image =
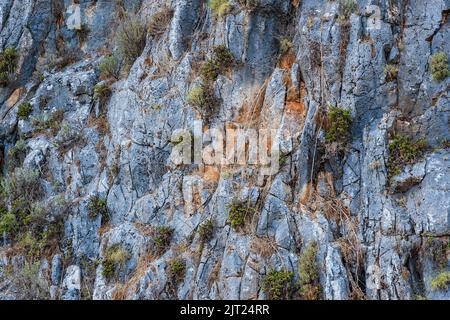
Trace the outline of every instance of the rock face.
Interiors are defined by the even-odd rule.
[[[47,224],[39,230],[40,254],[24,254],[20,231],[0,226],[0,299],[24,299],[19,289],[20,280],[8,271],[20,259],[40,262],[43,255],[47,272],[40,272],[39,289],[52,299],[272,299],[267,276],[271,271],[292,271],[291,289],[284,298],[307,299],[305,279],[313,275],[318,299],[449,299],[450,285],[434,286],[437,274],[449,271],[450,203],[450,102],[448,95],[450,76],[439,82],[432,77],[431,59],[437,51],[450,55],[449,0],[378,1],[375,7],[368,1],[287,0],[229,1],[229,11],[219,15],[202,0],[124,1],[113,5],[108,1],[0,0],[0,52],[13,46],[19,54],[14,80],[0,89],[0,160],[4,180],[20,169],[38,173],[39,199],[30,197],[48,209]],[[252,163],[233,164],[177,163],[173,154],[180,144],[172,136],[176,130],[187,129],[186,140],[203,135],[203,147],[215,145],[214,139],[203,131],[206,127],[227,130],[221,141],[229,138],[233,129],[271,129],[275,134],[271,145],[264,145],[281,163],[274,173]],[[141,54],[116,80],[107,79],[112,91],[105,102],[98,97],[97,84],[104,80],[99,67],[108,53],[120,53],[114,35],[124,14],[136,12],[135,16],[150,23],[163,10],[172,13],[157,34],[149,31]],[[217,101],[211,112],[203,112],[187,97],[203,81],[199,67],[214,56],[214,47],[226,45],[236,62],[207,85]],[[427,141],[427,150],[394,173],[391,166],[394,155],[391,140],[399,134]],[[332,105],[349,111],[352,119],[348,141],[330,142],[326,135],[331,124],[324,120]],[[2,198],[0,218],[11,212],[19,216],[10,194]],[[235,227],[232,215],[245,203],[247,216],[243,227]],[[302,268],[308,256],[308,247],[315,243],[318,247],[312,259],[317,271]],[[27,118],[19,115],[19,106],[28,101],[33,108]],[[56,221],[60,221],[60,232],[53,242],[49,238]],[[236,143],[238,151],[246,150],[245,144]],[[23,156],[17,157],[19,141]],[[182,260],[183,269],[174,267]],[[21,193],[33,197],[28,189]],[[35,224],[27,227],[35,232]]]

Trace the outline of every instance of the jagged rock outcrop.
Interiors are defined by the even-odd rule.
[[[19,52],[17,71],[8,85],[0,88],[0,126],[1,158],[4,180],[21,168],[39,173],[40,196],[24,191],[26,201],[40,203],[48,210],[38,257],[23,248],[34,247],[4,231],[0,238],[0,299],[25,299],[23,273],[10,271],[46,267],[45,272],[36,272],[36,284],[28,287],[31,298],[73,299],[273,299],[266,279],[271,270],[292,272],[292,286],[285,298],[307,298],[304,272],[309,272],[320,289],[315,299],[449,299],[450,289],[433,285],[438,274],[449,270],[450,202],[449,97],[450,77],[436,82],[430,69],[432,55],[440,51],[450,55],[449,0],[382,0],[374,8],[370,1],[286,0],[229,1],[229,10],[220,15],[201,0],[101,1],[0,0],[0,51],[13,46]],[[210,128],[271,129],[277,134],[270,148],[279,145],[280,169],[270,175],[259,165],[178,165],[172,154],[177,145],[171,135],[178,129],[187,129],[194,137],[200,136],[195,120]],[[104,81],[99,68],[107,54],[119,52],[114,36],[124,12],[136,12],[136,16],[148,21],[162,10],[168,10],[171,18],[157,36],[148,32],[142,53],[111,87],[107,102],[99,101],[96,85]],[[200,65],[213,57],[213,47],[225,45],[237,62],[209,85],[218,103],[209,115],[196,108],[188,97],[192,89],[203,82]],[[424,139],[428,147],[412,161],[393,171],[394,151],[392,141],[397,134]],[[348,110],[352,118],[348,141],[330,142],[327,134],[330,105]],[[245,203],[251,216],[243,228],[234,228],[229,214],[237,203]],[[19,217],[14,202],[2,183],[1,216],[11,212]],[[318,244],[313,259],[318,271],[301,271],[310,245]],[[62,221],[57,241],[45,242],[56,221]],[[25,118],[19,115],[19,105],[28,102],[33,108]],[[24,154],[18,164],[15,154],[19,140]],[[212,224],[210,234],[201,230],[209,220]],[[211,145],[211,137],[204,136],[204,146]],[[81,23],[72,25],[78,11]],[[391,78],[387,65],[396,70]],[[183,270],[180,278],[174,270]]]

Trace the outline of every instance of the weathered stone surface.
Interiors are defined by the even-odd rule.
[[[450,290],[433,290],[430,283],[439,271],[449,269],[448,259],[433,260],[428,243],[433,239],[448,243],[450,235],[450,187],[449,138],[450,101],[447,95],[450,77],[438,83],[430,74],[431,55],[441,50],[450,55],[448,13],[450,2],[443,0],[388,2],[380,4],[381,19],[373,21],[364,13],[367,1],[357,1],[358,10],[344,17],[341,1],[302,0],[296,7],[291,0],[260,0],[250,9],[233,0],[229,12],[220,17],[202,0],[123,1],[123,9],[148,21],[166,5],[174,14],[159,36],[148,35],[143,53],[117,81],[100,77],[99,67],[102,57],[118,50],[111,33],[118,28],[120,7],[107,1],[57,2],[29,0],[0,0],[0,51],[13,46],[20,52],[17,71],[10,86],[0,89],[0,162],[4,176],[8,175],[9,154],[20,138],[27,146],[20,166],[38,171],[43,189],[42,203],[49,206],[57,197],[66,201],[62,233],[51,263],[41,261],[40,274],[49,273],[48,297],[55,299],[115,299],[267,299],[263,284],[270,269],[292,271],[297,285],[302,251],[312,240],[318,244],[317,264],[323,299],[415,299],[419,297],[449,299]],[[279,142],[281,166],[271,175],[257,166],[213,166],[181,164],[174,162],[172,132],[184,128],[196,135],[194,120],[201,120],[205,128],[272,129],[276,132],[270,150]],[[209,84],[218,102],[209,118],[187,101],[188,92],[203,81],[199,74],[200,66],[213,55],[213,46],[226,45],[236,59],[234,66]],[[389,177],[389,138],[398,133],[425,139],[431,147],[418,162],[407,166],[398,175]],[[323,120],[330,105],[348,109],[353,117],[348,144],[338,152],[327,145],[326,132],[330,124]],[[12,248],[11,236],[0,235],[0,299],[22,298],[4,270],[11,265],[18,271],[25,257],[8,258],[2,252]],[[108,246],[120,245],[130,254],[117,279],[104,279],[102,260]],[[230,225],[230,204],[246,203],[252,212],[244,227],[235,229]],[[167,248],[155,255],[155,229],[164,226],[173,229]],[[168,273],[173,258],[181,258],[186,264],[184,276],[175,284]],[[91,215],[89,205],[93,194],[106,202],[107,216]],[[93,90],[97,83],[111,84],[111,97],[101,104]],[[19,104],[28,102],[33,106],[29,118],[18,119]],[[209,238],[201,239],[199,232],[203,223],[210,220],[214,224]],[[53,62],[62,61],[63,52],[75,54],[77,59],[58,69]],[[388,79],[385,73],[387,63],[399,69],[396,79]],[[81,295],[81,283],[89,287],[92,297]],[[77,9],[81,15],[80,24],[73,25]],[[71,264],[64,272],[62,262]]]

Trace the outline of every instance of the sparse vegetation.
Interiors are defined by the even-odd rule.
[[[129,68],[134,62],[141,54],[146,45],[146,41],[147,27],[145,22],[138,16],[134,14],[129,13],[125,14],[118,29],[116,36],[116,40],[118,49],[124,60],[125,66]]]
[[[234,202],[228,207],[229,209],[229,213],[228,218],[232,228],[236,230],[238,230],[245,226],[246,222],[252,217],[255,210],[247,205],[246,203],[238,202]]]
[[[195,107],[201,112],[205,112],[207,113],[212,111],[217,104],[217,98],[215,98],[214,94],[211,88],[207,87],[203,85],[199,85],[192,88],[189,92],[187,98],[187,102],[191,105]]]
[[[19,105],[17,115],[19,118],[20,119],[24,119],[24,120],[28,119],[33,110],[32,105],[28,102],[26,102]]]
[[[154,37],[157,38],[161,37],[166,31],[169,24],[173,16],[173,10],[167,7],[164,7],[163,9],[153,15],[150,21],[148,29],[149,34]]]
[[[125,267],[127,262],[130,257],[130,253],[124,248],[119,244],[115,244],[106,249],[105,255],[102,261],[103,270],[102,271],[103,276],[107,279],[110,279],[117,276]]]
[[[356,12],[358,8],[358,6],[355,0],[339,0],[341,13],[340,18],[341,21],[348,21],[352,13]]]
[[[212,219],[208,219],[199,226],[199,230],[198,231],[200,239],[202,242],[206,242],[210,240],[212,238],[214,229],[214,224]]]
[[[291,41],[288,37],[282,37],[280,40],[280,52],[282,55],[285,54],[289,53],[292,50],[293,46],[293,45]]]
[[[64,110],[60,109],[49,114],[45,113],[41,114],[36,117],[31,117],[31,123],[34,127],[35,132],[39,133],[40,132],[50,130],[52,135],[56,135],[61,128],[62,121],[64,117]]]
[[[8,150],[8,170],[11,172],[16,168],[21,166],[26,156],[27,150],[27,146],[24,140],[20,139],[16,143],[12,148]]]
[[[10,80],[12,74],[16,72],[19,55],[16,49],[14,48],[7,48],[2,52],[0,52],[0,86],[6,86],[9,84]]]
[[[436,291],[439,290],[447,290],[450,285],[450,272],[440,272],[431,282],[431,286],[432,290]]]
[[[280,300],[284,299],[285,300],[289,299],[291,294],[292,282],[294,274],[293,273],[283,269],[284,270],[276,271],[275,269],[271,269],[265,278],[263,284],[263,290],[267,293],[268,299],[273,300]]]
[[[119,59],[114,55],[110,55],[105,57],[104,57],[102,61],[99,66],[100,76],[103,79],[108,79],[112,78],[117,80],[118,78],[119,80],[120,72],[120,66]]]
[[[175,258],[169,262],[169,276],[174,283],[178,283],[182,281],[183,281],[185,274],[186,267],[186,263],[183,259],[179,258]]]
[[[107,200],[96,195],[89,197],[89,202],[87,207],[88,209],[88,214],[91,219],[95,219],[99,214],[102,218],[102,222],[103,224],[109,221],[109,212],[107,206]]]
[[[391,82],[396,80],[398,75],[399,70],[398,65],[394,64],[389,64],[385,66],[384,72],[386,80],[386,81]]]
[[[425,152],[427,148],[427,142],[423,139],[419,139],[414,141],[410,138],[406,136],[400,135],[395,135],[391,141],[389,145],[389,164],[388,162],[389,177],[391,177],[399,174],[404,167],[409,164],[413,164],[422,157]]]
[[[317,257],[318,246],[316,242],[311,242],[306,248],[300,258],[299,274],[300,278],[300,294],[303,299],[308,300],[316,300],[320,298],[321,289],[319,279],[319,270],[316,261]]]
[[[153,239],[155,246],[155,253],[160,256],[163,252],[167,250],[170,245],[170,241],[171,242],[174,229],[170,227],[166,226],[160,226],[156,228],[155,233],[153,237]]]
[[[350,111],[339,107],[335,107],[331,106],[328,112],[327,119],[328,127],[326,130],[326,135],[325,137],[328,142],[337,142],[345,144],[348,140],[350,136],[350,128],[353,121]]]
[[[111,95],[111,87],[106,83],[99,83],[94,86],[94,99],[97,99],[103,106],[104,105]]]
[[[18,291],[20,293],[21,299],[32,300],[43,300],[49,298],[49,289],[48,284],[44,278],[40,274],[40,261],[32,262],[24,261],[24,263],[16,270],[10,274],[10,278]]]
[[[430,67],[433,79],[438,82],[442,81],[447,78],[450,74],[450,71],[448,65],[449,61],[448,60],[448,55],[444,52],[440,51],[432,55]]]
[[[231,9],[231,4],[229,0],[209,0],[209,5],[214,16],[221,17],[227,15]]]
[[[89,27],[87,25],[83,24],[82,26],[81,24],[81,28],[76,30],[76,34],[80,44],[84,43],[87,39],[88,35],[89,35],[90,31]]]
[[[32,259],[40,257],[47,249],[51,250],[59,240],[63,233],[62,217],[67,209],[67,204],[61,201],[57,197],[45,203],[40,202],[43,192],[40,182],[39,172],[18,168],[1,180],[0,215],[0,234],[6,233],[8,237],[25,256]],[[6,210],[6,203],[11,204]]]
[[[202,80],[206,83],[216,81],[218,76],[224,73],[232,67],[235,63],[235,59],[233,55],[229,49],[223,45],[218,46],[214,47],[213,54],[212,58],[203,63],[200,69],[200,73]]]

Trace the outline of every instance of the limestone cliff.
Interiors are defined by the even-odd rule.
[[[450,52],[449,0],[172,0],[0,0],[0,156],[2,172],[0,211],[0,299],[372,299],[450,299],[450,205],[450,113],[448,56]],[[172,136],[179,129],[186,129],[194,137],[203,136],[203,148],[212,145],[204,131],[208,128],[220,128],[229,137],[233,129],[272,129],[276,134],[269,149],[279,145],[279,169],[268,175],[261,164],[180,164],[173,152],[181,142]]]

